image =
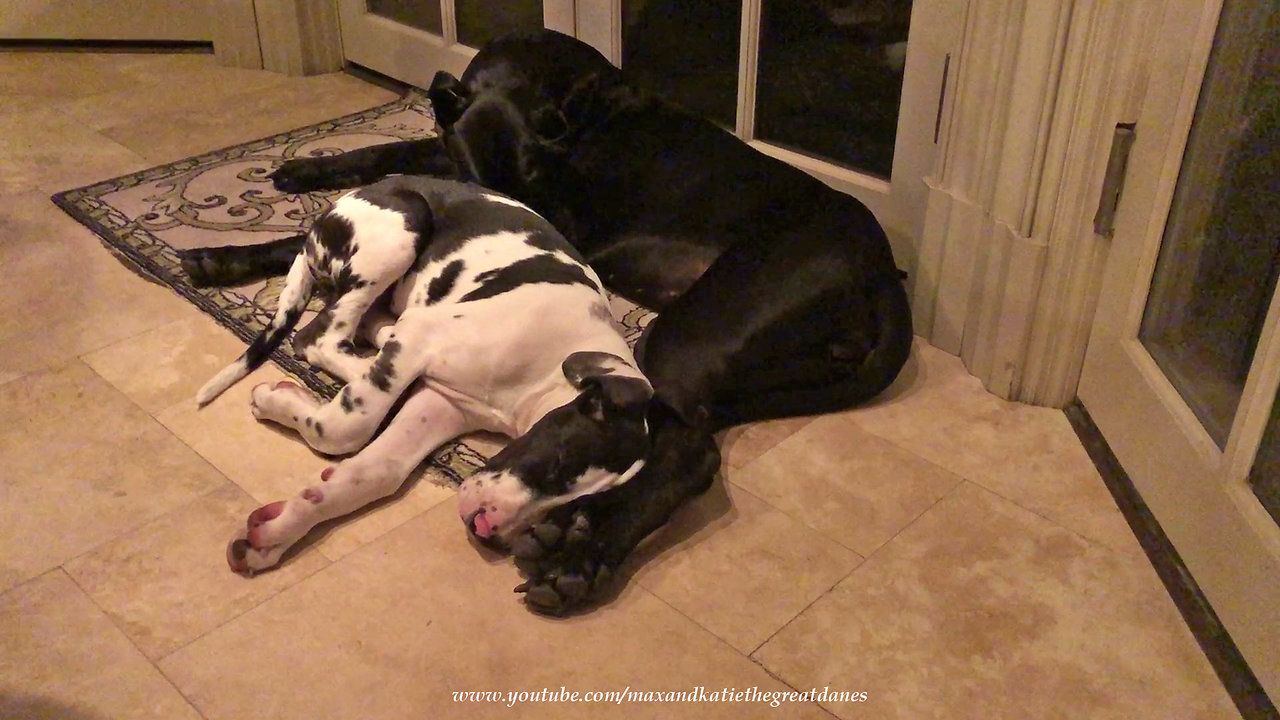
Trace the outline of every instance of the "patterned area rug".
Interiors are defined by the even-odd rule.
[[[429,137],[435,125],[431,109],[423,95],[412,92],[400,100],[354,114],[53,195],[52,200],[68,214],[94,231],[120,260],[135,271],[174,290],[248,343],[271,319],[284,277],[231,288],[193,288],[180,267],[177,251],[204,246],[256,244],[305,232],[317,216],[329,209],[338,192],[295,194],[277,192],[266,176],[283,161],[295,157],[330,155],[374,144]],[[492,442],[481,443],[464,440],[441,448],[427,463],[427,471],[441,481],[456,482],[488,460],[482,446],[492,449]],[[322,397],[332,398],[341,385],[333,378],[295,357],[287,343],[271,359]],[[654,314],[614,296],[611,307],[632,345]]]

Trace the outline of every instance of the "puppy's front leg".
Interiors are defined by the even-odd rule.
[[[426,456],[442,444],[470,430],[462,413],[442,395],[425,387],[417,387],[388,426],[364,451],[322,472],[319,483],[309,486],[297,497],[264,505],[251,513],[244,528],[233,538],[227,549],[228,564],[236,572],[249,573],[274,566],[287,549],[299,540],[318,523],[348,514],[395,491]]]

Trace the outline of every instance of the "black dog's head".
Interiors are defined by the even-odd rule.
[[[596,50],[578,40],[551,30],[536,33],[510,35],[490,42],[473,58],[461,80],[443,71],[436,74],[428,93],[436,117],[437,129],[448,152],[465,179],[517,197],[523,197],[538,184],[552,159],[564,151],[568,141],[593,121],[598,112],[603,91],[622,82],[620,73]]]
[[[528,432],[512,441],[484,467],[464,482],[459,490],[459,515],[473,534],[491,545],[505,545],[510,538],[530,526],[550,509],[578,497],[601,492],[625,483],[641,469],[650,449],[647,415],[653,388],[634,367],[616,355],[598,352],[575,352],[563,362],[562,369],[569,384],[580,391],[575,399],[546,413]]]

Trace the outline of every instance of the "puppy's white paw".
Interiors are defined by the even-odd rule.
[[[279,381],[274,384],[268,383],[260,383],[251,390],[251,411],[256,419],[274,422],[296,429],[315,407],[316,402],[305,389],[289,381]]]
[[[310,528],[308,505],[318,504],[323,498],[323,490],[314,487],[305,489],[298,500],[273,502],[255,509],[248,517],[244,527],[240,529],[228,544],[226,554],[228,564],[233,571],[246,575],[275,566],[288,548],[302,538]]]

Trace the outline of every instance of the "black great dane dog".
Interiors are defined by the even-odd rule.
[[[546,518],[562,531],[519,536],[512,545],[517,563],[539,590],[525,598],[535,609],[562,613],[581,600],[554,592],[558,578],[571,577],[598,586],[648,534],[663,525],[680,503],[708,488],[720,464],[713,432],[746,421],[842,410],[872,398],[891,384],[908,357],[913,334],[907,297],[884,232],[866,206],[781,161],[765,156],[711,123],[628,83],[626,75],[588,45],[563,34],[547,31],[499,38],[478,52],[461,79],[438,72],[429,91],[440,137],[376,146],[335,156],[289,160],[271,176],[277,188],[292,192],[359,186],[396,173],[447,176],[475,182],[524,202],[560,229],[613,291],[660,312],[637,348],[637,357],[655,390],[650,416],[652,448],[642,472],[621,487],[560,506]],[[272,258],[291,257],[297,248],[207,249],[187,259],[194,274],[232,281],[232,269],[284,271]]]

